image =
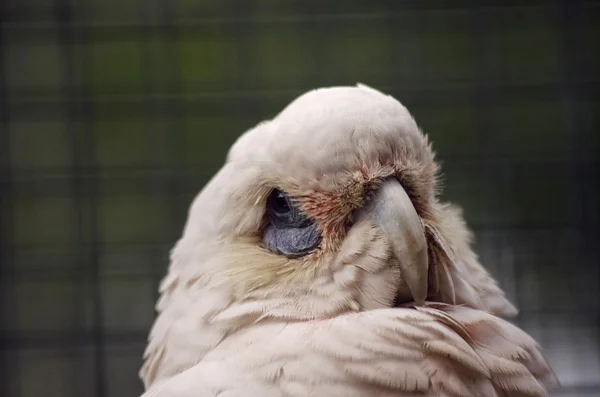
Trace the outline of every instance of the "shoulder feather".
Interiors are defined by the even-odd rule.
[[[507,322],[483,311],[440,304],[431,304],[424,307],[387,309],[345,315],[330,319],[286,324],[280,323],[265,323],[240,331],[224,340],[219,347],[206,355],[200,363],[150,390],[144,397],[179,397],[237,395],[264,395],[297,397],[315,395],[364,397],[369,396],[406,396],[517,397],[547,397],[549,391],[557,385],[556,378],[543,358],[535,341],[524,332]]]

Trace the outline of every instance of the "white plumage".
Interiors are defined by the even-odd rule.
[[[458,210],[437,200],[436,163],[426,138],[422,134],[407,109],[394,99],[366,86],[316,89],[296,99],[272,121],[264,122],[247,132],[232,147],[225,165],[193,202],[184,234],[172,252],[172,262],[160,288],[159,315],[151,331],[141,374],[147,389],[144,397],[204,397],[205,396],[547,396],[547,390],[557,384],[534,340],[511,324],[493,315],[511,315],[516,312],[496,283],[479,263],[470,246],[470,235]],[[272,253],[261,240],[270,218],[267,216],[266,199],[275,188],[287,192],[323,234],[319,246],[300,257]],[[378,219],[369,211],[368,198],[401,197],[396,191],[406,191],[412,211],[397,217],[398,220],[418,222],[411,235],[400,221],[396,222],[394,211],[407,207],[386,203]],[[426,256],[411,263],[416,239],[426,243]],[[396,237],[409,239],[408,248],[396,244]],[[427,301],[421,304],[416,291],[424,291]],[[377,195],[391,185],[392,196]]]

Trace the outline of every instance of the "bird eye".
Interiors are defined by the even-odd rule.
[[[291,211],[291,208],[288,202],[288,198],[286,194],[280,190],[276,189],[269,195],[268,201],[268,205],[271,211],[279,214],[283,214]]]
[[[267,200],[267,209],[271,222],[282,228],[290,228],[302,226],[308,222],[308,220],[304,213],[294,206],[294,204],[287,194],[280,190],[277,189],[272,191]]]
[[[274,253],[284,255],[290,257],[297,257],[307,254],[312,250],[318,246],[321,240],[321,233],[316,223],[295,206],[293,202],[287,194],[279,189],[274,189],[267,199],[267,211],[269,224],[265,230],[263,237],[263,242],[267,248]]]

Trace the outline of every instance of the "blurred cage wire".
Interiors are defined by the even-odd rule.
[[[476,246],[483,262],[522,311],[516,321],[542,344],[564,387],[556,396],[600,396],[600,290],[598,191],[600,28],[600,3],[588,1],[389,1],[327,0],[317,1],[237,0],[3,0],[2,7],[0,80],[1,122],[1,362],[0,395],[13,397],[136,396],[143,390],[137,374],[154,311],[158,282],[166,272],[169,250],[180,235],[191,200],[223,162],[227,149],[243,131],[274,115],[299,93],[320,86],[365,83],[395,96],[407,106],[433,141],[444,171],[444,198],[461,205],[476,237]]]

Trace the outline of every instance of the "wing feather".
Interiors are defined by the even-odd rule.
[[[507,322],[485,312],[463,307],[431,304],[426,307],[385,309],[349,314],[329,319],[290,323],[265,322],[228,336],[216,349],[207,354],[199,364],[169,379],[148,392],[147,397],[195,397],[231,395],[259,395],[283,397],[320,396],[383,396],[396,397],[419,396],[480,397],[545,397],[556,384],[555,378],[531,337]]]

